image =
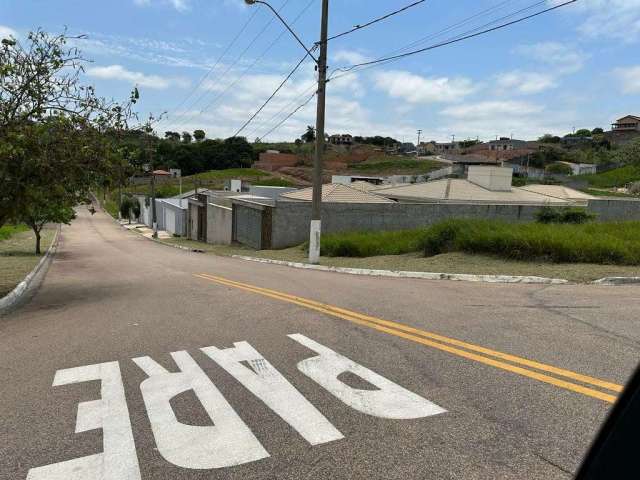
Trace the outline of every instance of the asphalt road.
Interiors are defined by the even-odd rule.
[[[612,404],[619,386],[624,384],[640,359],[640,290],[636,287],[505,285],[363,277],[299,270],[183,251],[154,243],[120,228],[102,212],[92,217],[84,210],[71,226],[64,227],[59,251],[39,291],[28,305],[0,319],[0,479],[236,479],[281,478],[302,479],[373,478],[396,479],[570,479]]]

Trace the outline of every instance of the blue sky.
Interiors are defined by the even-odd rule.
[[[498,135],[532,139],[545,133],[564,134],[575,128],[606,127],[622,114],[640,114],[640,0],[579,0],[575,4],[497,32],[339,78],[328,84],[327,132],[366,135],[388,135],[414,142],[417,128],[423,130],[423,139],[478,138],[486,140]],[[303,51],[264,6],[245,7],[243,0],[0,0],[0,35],[12,34],[21,37],[37,27],[58,33],[66,26],[70,34],[86,34],[88,38],[77,43],[91,61],[86,70],[86,81],[95,85],[100,95],[124,99],[135,84],[143,96],[139,105],[141,114],[168,112],[165,120],[157,127],[159,131],[204,129],[210,138],[231,136],[251,116],[302,56]],[[334,41],[329,44],[329,70],[387,54],[431,35],[416,48],[435,43],[537,3],[533,0],[430,0],[390,19]],[[242,133],[252,140],[261,137],[312,94],[315,73],[311,60],[304,65],[260,116]],[[337,33],[411,3],[411,0],[330,0],[330,32]],[[270,0],[289,22],[296,20],[294,28],[309,45],[319,37],[320,0]],[[302,134],[307,124],[314,124],[316,100],[312,100],[265,140],[292,139]],[[546,0],[527,14],[561,1]],[[466,20],[463,25],[433,36]]]

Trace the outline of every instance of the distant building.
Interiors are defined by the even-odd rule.
[[[612,129],[605,133],[605,137],[612,145],[623,145],[632,141],[637,138],[640,138],[640,117],[632,115],[628,115],[618,119],[615,123],[612,124]]]
[[[353,143],[353,137],[349,134],[336,134],[329,136],[329,143],[333,145],[352,145]]]
[[[500,137],[500,139],[487,142],[484,147],[492,151],[505,151],[512,150],[521,149],[526,147],[527,141],[514,139],[507,137]]]
[[[440,154],[445,153],[459,153],[461,149],[459,142],[447,142],[441,143],[435,142],[435,149],[436,153]]]

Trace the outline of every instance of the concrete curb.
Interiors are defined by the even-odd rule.
[[[39,273],[46,274],[52,258],[56,252],[61,232],[61,225],[58,225],[54,239],[46,252],[38,263],[26,277],[10,292],[2,298],[0,300],[0,315],[1,315],[7,312],[26,296],[35,279]]]
[[[296,268],[358,275],[399,278],[412,278],[432,280],[444,280],[477,282],[494,283],[508,283],[513,284],[517,283],[528,284],[545,284],[552,285],[569,283],[568,280],[531,276],[484,275],[440,273],[424,272],[398,271],[380,270],[325,266],[252,257],[237,255],[231,256],[234,258],[262,263],[274,264]]]
[[[590,282],[593,284],[608,286],[614,286],[629,285],[640,284],[640,277],[606,277]]]

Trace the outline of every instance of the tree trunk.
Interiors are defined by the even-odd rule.
[[[41,253],[41,238],[40,231],[34,230],[36,238],[36,244],[35,251],[36,255],[40,255]]]

